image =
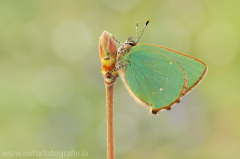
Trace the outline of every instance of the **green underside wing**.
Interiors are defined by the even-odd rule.
[[[207,66],[201,61],[193,57],[162,47],[154,45],[144,44],[135,46],[122,58],[121,63],[124,64],[128,64],[119,71],[127,87],[132,94],[140,101],[146,105],[151,106],[152,110],[152,113],[156,114],[158,112],[163,109],[170,109],[173,104],[177,102],[180,102],[180,98],[183,96],[196,86],[202,79],[207,71]]]

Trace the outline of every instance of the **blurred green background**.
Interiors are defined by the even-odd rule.
[[[240,159],[240,153],[240,64],[240,22],[239,18],[240,10],[240,0],[211,1],[205,0],[130,0],[115,1],[111,0],[10,0],[0,0],[0,151],[63,151],[86,151],[88,156],[82,156],[77,158],[107,159],[106,128],[105,88],[101,67],[98,50],[98,40],[104,30],[108,31],[120,41],[125,41],[129,35],[135,37],[135,22],[139,22],[139,33],[149,18],[150,22],[139,43],[149,43],[164,46],[191,55],[204,61],[209,67],[208,73],[199,86],[195,89],[170,111],[164,111],[158,116],[150,115],[148,110],[136,103],[127,91],[119,78],[115,88],[115,141],[116,159],[123,159],[184,159],[188,158],[201,159],[211,158],[224,159]],[[43,159],[47,156],[37,156],[29,158]],[[61,158],[58,156],[50,156],[46,158]],[[8,158],[26,158],[13,156]],[[78,157],[66,156],[67,159]]]

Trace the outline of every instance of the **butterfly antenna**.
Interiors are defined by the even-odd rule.
[[[136,44],[138,42],[144,31],[149,22],[149,20],[148,20],[145,25],[140,36],[139,37],[136,41]]]
[[[113,36],[113,39],[118,43],[122,45],[125,45],[119,41]]]
[[[136,40],[137,42],[138,32],[138,23],[136,21]]]

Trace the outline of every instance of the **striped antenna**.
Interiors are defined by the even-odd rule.
[[[149,22],[149,20],[148,20],[145,25],[140,36],[139,37],[136,41],[137,44],[144,31]]]
[[[138,32],[138,23],[136,21],[136,40],[137,42]]]

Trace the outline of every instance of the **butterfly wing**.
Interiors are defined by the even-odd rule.
[[[180,101],[180,97],[182,96],[186,89],[187,85],[187,79],[186,74],[182,66],[177,62],[162,55],[156,54],[152,54],[154,53],[148,51],[138,50],[137,46],[132,48],[130,52],[123,58],[122,63],[127,63],[127,66],[120,71],[119,72],[125,84],[129,91],[137,100],[146,105],[152,107],[152,113],[156,114],[162,109],[170,109],[173,104]]]
[[[160,110],[165,109],[170,109],[173,104],[177,102],[180,102],[180,98],[183,96],[196,86],[203,78],[207,71],[207,66],[201,61],[193,57],[162,47],[154,45],[138,45],[132,48],[128,54],[124,57],[122,61],[129,64],[119,72],[126,86],[131,94],[139,101],[144,104],[152,107],[152,113],[157,114]]]
[[[188,85],[186,90],[184,94],[182,95],[184,95],[189,92],[196,86],[199,84],[204,77],[207,71],[207,67],[205,63],[200,60],[188,55],[160,46],[149,44],[143,44],[141,45],[137,45],[135,49],[140,50],[151,52],[151,53],[161,55],[176,61],[183,67],[187,74],[188,81]]]

